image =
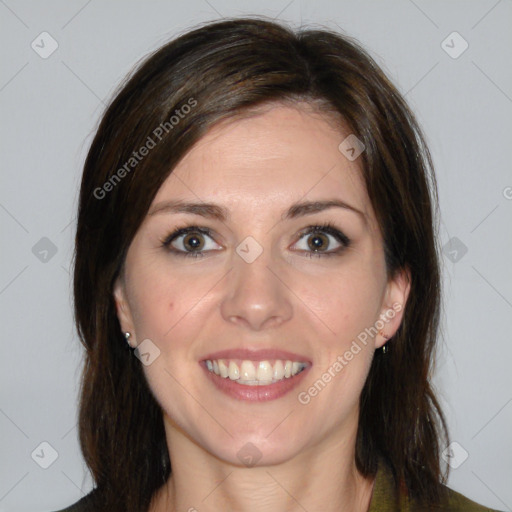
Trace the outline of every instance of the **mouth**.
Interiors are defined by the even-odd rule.
[[[271,350],[250,351],[246,350],[232,350],[209,355],[199,362],[209,379],[219,390],[228,395],[239,400],[252,401],[262,401],[271,400],[282,397],[298,385],[313,364],[305,357],[281,351]]]
[[[300,362],[288,360],[263,360],[259,361],[232,359],[209,359],[204,361],[208,371],[222,378],[231,380],[240,385],[255,386],[260,386],[272,384],[295,376],[304,370],[308,366],[308,362]]]

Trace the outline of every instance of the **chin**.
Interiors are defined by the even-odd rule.
[[[290,438],[289,433],[275,434],[267,434],[273,430],[270,429],[260,435],[253,432],[248,433],[245,435],[240,433],[231,438],[220,447],[217,443],[213,447],[212,453],[218,458],[229,464],[240,467],[255,467],[270,466],[282,464],[292,459],[302,452],[304,448],[304,444]]]

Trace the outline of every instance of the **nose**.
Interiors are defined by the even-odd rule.
[[[276,263],[266,256],[266,251],[264,251],[255,261],[248,263],[236,254],[234,256],[233,270],[227,275],[226,291],[220,306],[223,318],[227,321],[249,329],[257,331],[281,325],[291,319],[293,315],[293,310],[290,296],[292,293],[285,283],[276,267]]]

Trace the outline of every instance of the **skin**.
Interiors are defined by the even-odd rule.
[[[381,235],[358,168],[360,159],[350,162],[337,148],[347,135],[307,105],[267,107],[256,116],[225,121],[215,127],[189,151],[161,187],[131,245],[114,292],[121,328],[131,333],[132,347],[148,338],[160,349],[160,356],[144,369],[149,385],[162,408],[173,475],[153,500],[152,511],[297,511],[301,510],[350,511],[368,510],[374,481],[362,477],[355,467],[355,444],[358,422],[358,401],[375,352],[399,327],[403,312],[396,312],[379,334],[371,338],[352,359],[306,406],[297,401],[298,392],[305,391],[347,350],[358,335],[399,304],[404,306],[409,292],[409,277],[404,271],[390,281],[386,269]],[[278,399],[259,403],[239,401],[223,394],[211,384],[198,363],[210,352],[232,348],[277,348],[306,355],[313,365],[300,387]],[[174,229],[186,225],[206,226],[212,230],[212,238],[204,236],[204,258],[176,256],[161,244]],[[307,257],[314,251],[307,245],[313,235],[300,236],[304,227],[330,222],[352,241],[340,254]],[[230,213],[225,222],[191,213],[154,212],[162,202],[176,199],[220,204]],[[280,221],[282,213],[297,201],[340,199],[362,213],[345,208],[332,208],[297,218]],[[249,264],[234,250],[249,235],[261,245],[263,253]],[[249,441],[262,453],[254,467],[245,467],[236,454]],[[322,239],[329,252],[341,245],[333,238]],[[185,250],[182,238],[173,243],[176,249]]]

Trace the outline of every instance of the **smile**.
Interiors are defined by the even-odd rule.
[[[311,363],[306,362],[277,359],[277,360],[268,359],[257,361],[245,359],[239,360],[223,358],[211,358],[200,361],[200,365],[203,369],[208,381],[213,384],[214,388],[229,397],[240,401],[251,402],[261,402],[273,400],[283,397],[299,386],[312,367]]]
[[[262,386],[276,383],[283,380],[293,377],[303,371],[308,365],[308,363],[288,360],[264,360],[260,361],[224,359],[212,360],[208,359],[205,362],[208,371],[224,379],[229,379],[239,385],[254,386]]]

